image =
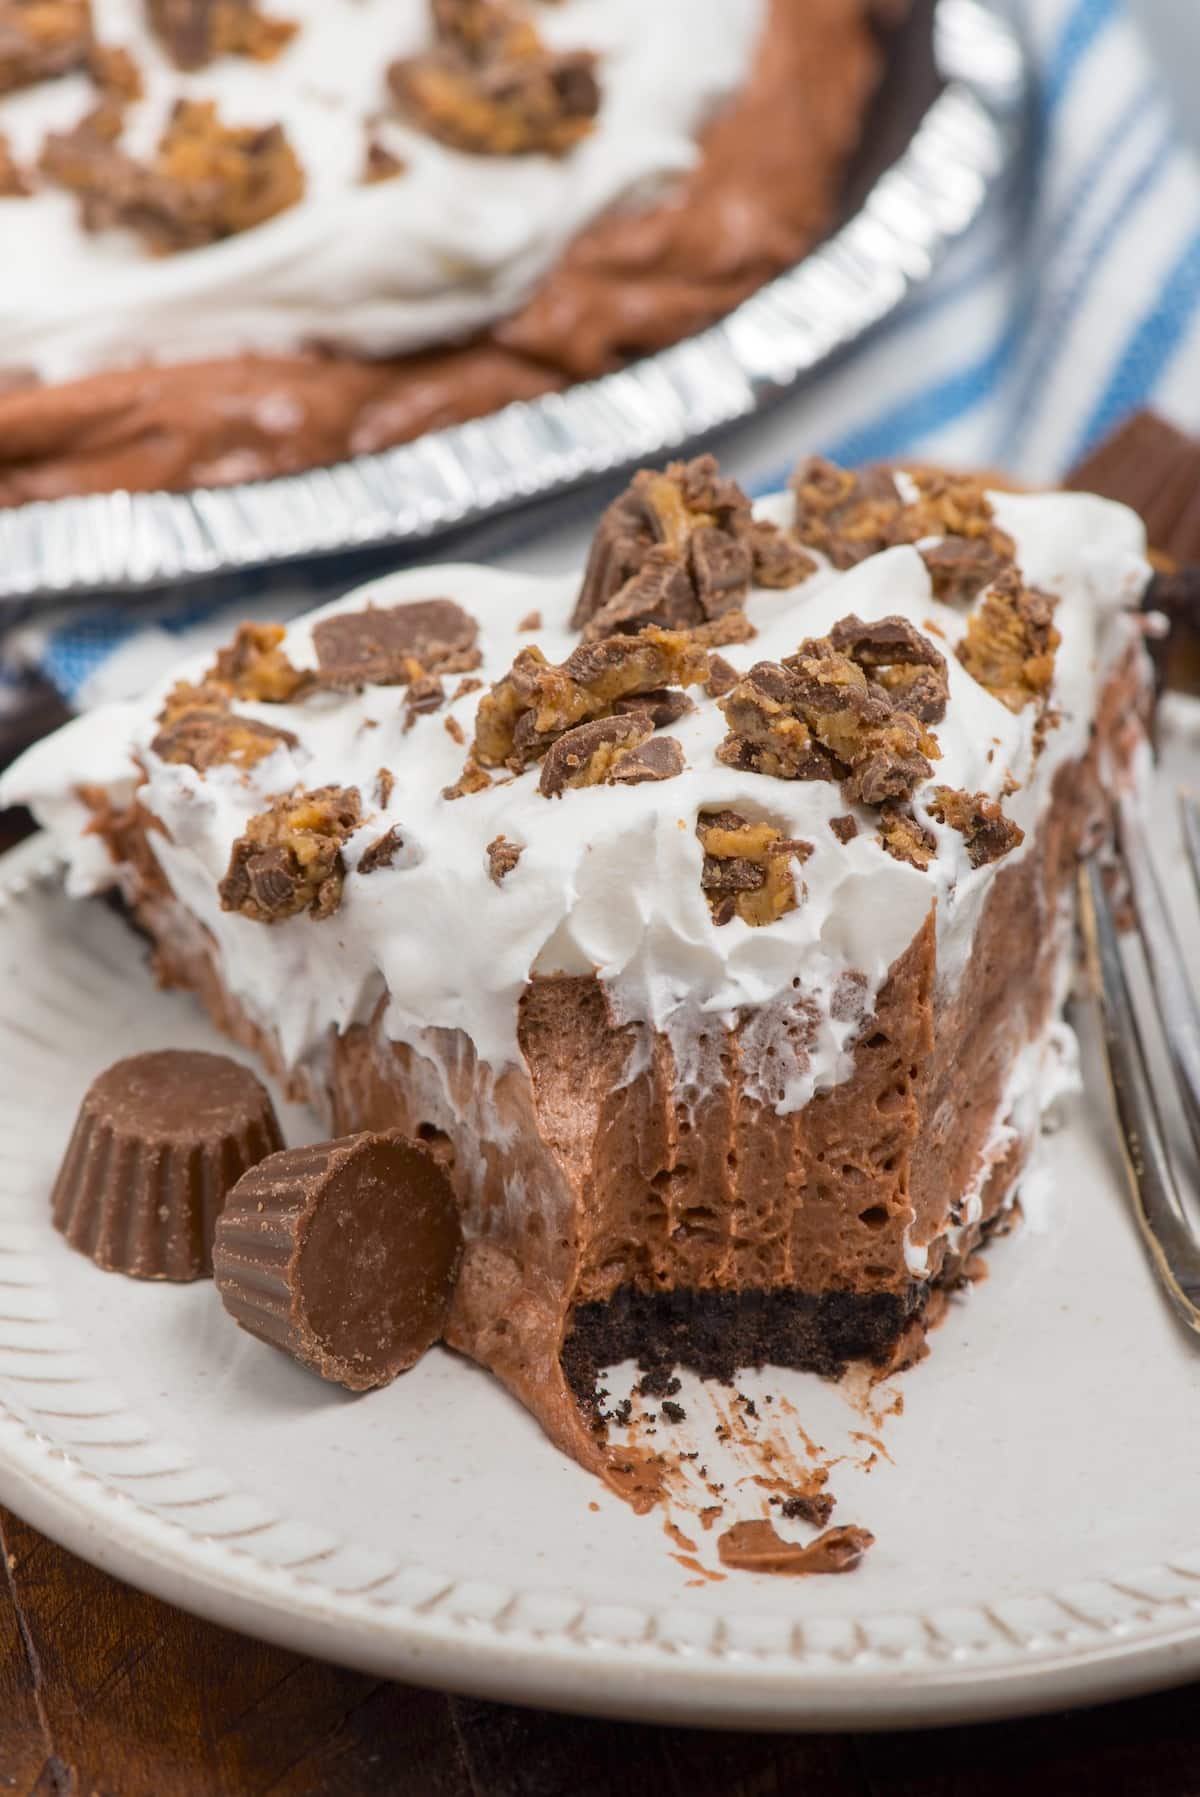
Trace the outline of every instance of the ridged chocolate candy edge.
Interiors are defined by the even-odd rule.
[[[218,1221],[213,1254],[215,1280],[222,1302],[239,1325],[252,1335],[283,1350],[317,1372],[329,1375],[293,1317],[294,1291],[289,1274],[301,1241],[301,1230],[316,1191],[327,1175],[349,1154],[352,1138],[284,1151],[268,1157],[245,1174],[230,1195]]]
[[[212,1245],[216,1223],[226,1197],[247,1170],[283,1146],[277,1119],[264,1087],[262,1114],[209,1146],[146,1141],[132,1131],[115,1130],[86,1095],[51,1194],[51,1219],[70,1245],[103,1269],[139,1278],[189,1282],[212,1274]]]

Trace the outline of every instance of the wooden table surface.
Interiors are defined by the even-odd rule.
[[[438,1797],[826,1797],[1054,1797],[1118,1791],[1130,1797],[1191,1797],[1200,1792],[1200,1686],[1070,1715],[930,1733],[834,1736],[715,1734],[567,1718],[399,1686],[260,1645],[144,1596],[81,1563],[6,1511],[0,1511],[4,1582],[0,1611],[0,1791],[52,1797]]]

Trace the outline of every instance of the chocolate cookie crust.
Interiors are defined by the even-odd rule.
[[[650,1292],[622,1285],[608,1301],[580,1305],[573,1314],[562,1354],[564,1373],[582,1403],[591,1400],[599,1372],[631,1358],[647,1371],[679,1367],[729,1384],[739,1368],[778,1365],[837,1378],[852,1359],[885,1365],[909,1324],[920,1319],[928,1301],[928,1289],[913,1280],[903,1292],[806,1291],[761,1289],[719,1290],[680,1288],[670,1292]]]

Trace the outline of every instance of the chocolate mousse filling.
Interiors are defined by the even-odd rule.
[[[1011,1227],[1013,1197],[1033,1142],[1014,1135],[1004,1111],[1004,1056],[996,1052],[998,1041],[1035,1039],[1052,1019],[1076,862],[1108,808],[1102,765],[1125,766],[1147,701],[1139,661],[1135,655],[1115,671],[1102,700],[1088,756],[1059,770],[1034,852],[999,873],[979,924],[976,952],[949,1004],[939,994],[933,929],[925,929],[895,965],[857,1041],[854,1075],[789,1120],[756,1110],[753,1129],[736,1126],[689,1156],[716,1162],[748,1152],[760,1162],[751,1170],[764,1205],[757,1230],[743,1227],[724,1255],[712,1235],[719,1208],[709,1210],[710,1232],[692,1278],[648,1280],[637,1264],[607,1296],[579,1301],[568,1316],[560,1363],[568,1383],[585,1408],[592,1403],[599,1373],[630,1359],[652,1374],[678,1366],[728,1383],[739,1368],[772,1364],[837,1378],[854,1359],[895,1370],[921,1356],[926,1326],[938,1319],[947,1292],[964,1284],[970,1254]],[[985,1167],[977,1219],[951,1248],[944,1232],[979,1167]],[[929,1276],[905,1278],[901,1238],[908,1217],[916,1240],[929,1242]],[[795,1137],[793,1152],[772,1169],[771,1161],[788,1133]],[[998,1124],[1013,1137],[989,1157]]]
[[[314,349],[295,355],[242,355],[210,361],[126,368],[54,385],[36,385],[0,366],[0,505],[117,490],[175,490],[283,475],[393,446],[434,430],[609,372],[708,326],[798,259],[831,227],[848,159],[858,141],[883,60],[875,22],[902,10],[881,0],[772,0],[755,62],[739,95],[704,132],[697,167],[664,200],[645,211],[612,213],[585,229],[519,312],[470,342],[374,362]]]

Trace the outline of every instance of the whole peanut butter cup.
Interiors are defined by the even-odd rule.
[[[1126,419],[1067,476],[1065,486],[1121,502],[1139,513],[1145,525],[1154,575],[1143,593],[1143,610],[1164,614],[1170,627],[1166,638],[1150,637],[1148,644],[1160,683],[1194,693],[1200,690],[1200,437],[1187,433],[1153,411],[1141,410]]]
[[[142,1054],[117,1062],[94,1080],[83,1101],[51,1197],[53,1222],[70,1244],[104,1268],[142,1278],[187,1281],[211,1274],[214,1228],[224,1200],[246,1170],[281,1146],[281,1134],[268,1092],[250,1070],[230,1058],[205,1052],[170,1050]]]
[[[437,1161],[424,1147],[397,1133],[364,1133],[272,1155],[241,1178],[219,1219],[214,1252],[216,1284],[228,1311],[244,1329],[287,1352],[322,1377],[360,1392],[387,1383],[414,1364],[441,1336],[463,1249],[453,1189]]]

